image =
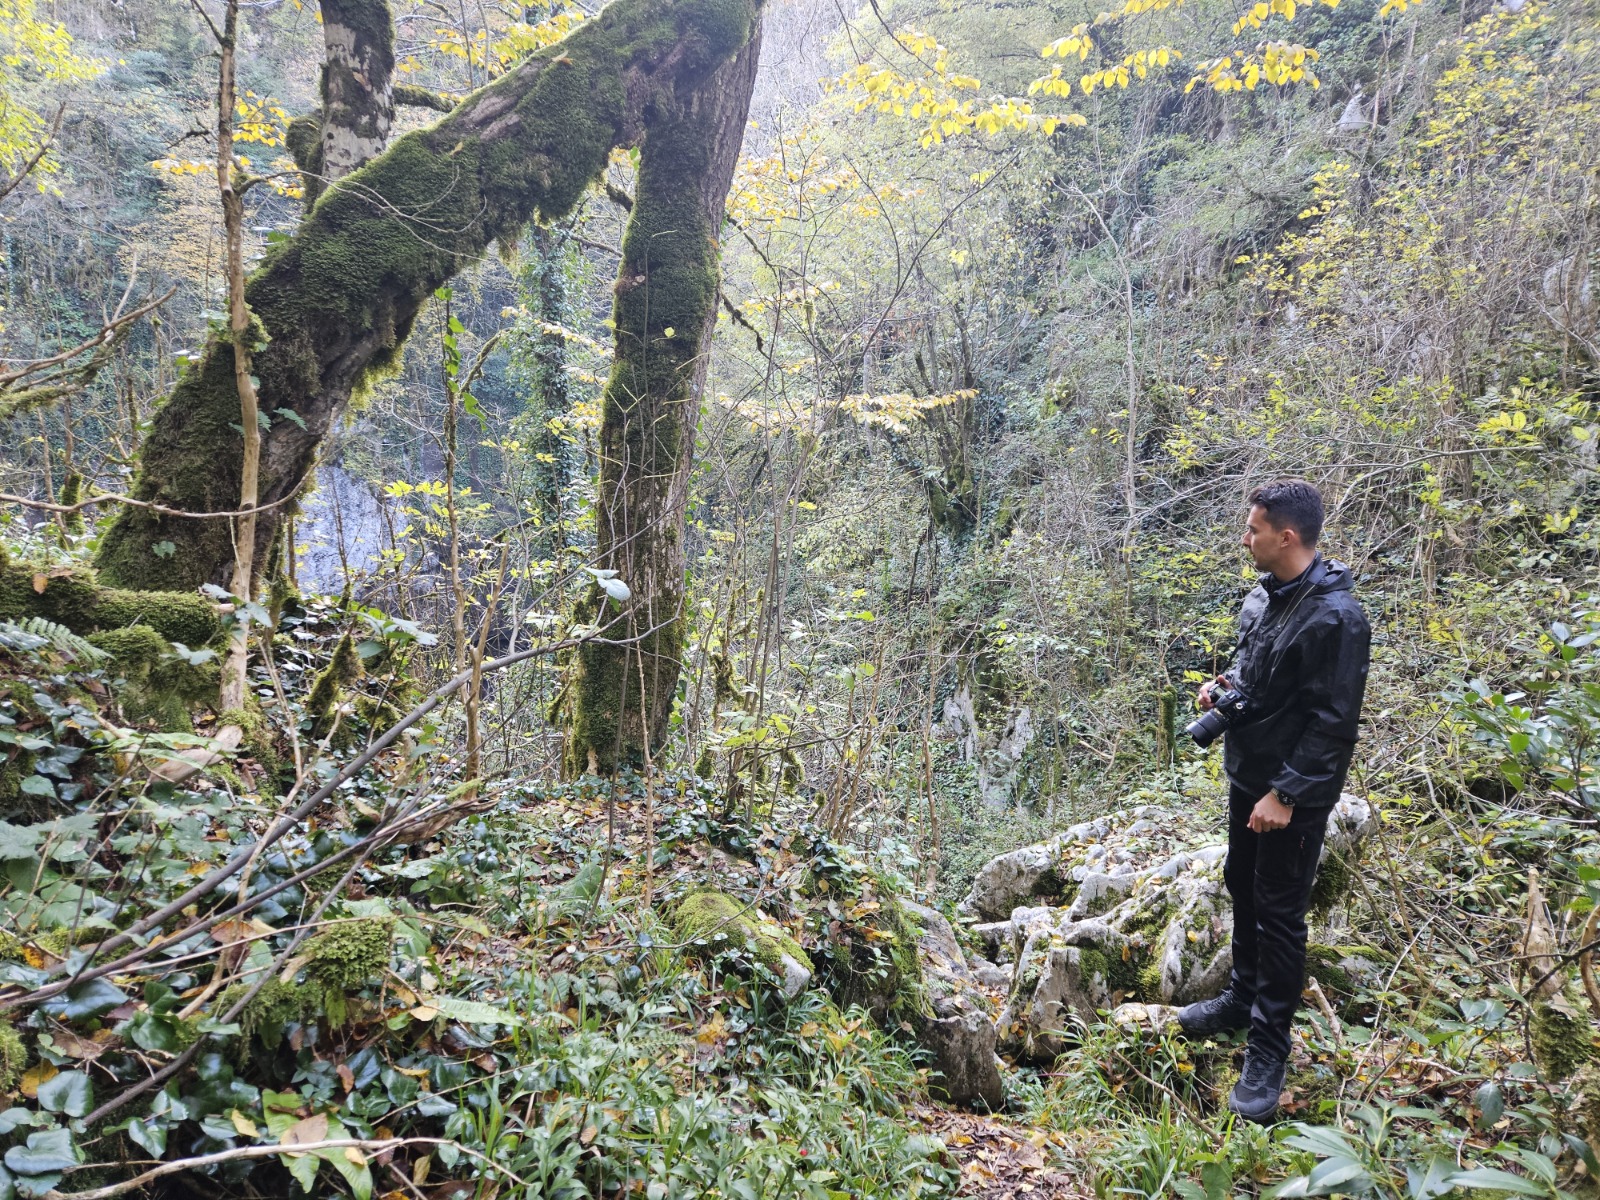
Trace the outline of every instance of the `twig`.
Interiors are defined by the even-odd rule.
[[[1324,993],[1317,979],[1312,977],[1308,979],[1307,989],[1327,1021],[1339,1048],[1344,1049],[1346,1045],[1342,1029],[1342,1025]]]
[[[517,1174],[478,1151],[447,1138],[429,1137],[408,1137],[383,1139],[326,1139],[314,1142],[238,1147],[205,1155],[165,1162],[131,1179],[89,1191],[65,1193],[52,1189],[44,1194],[44,1200],[106,1200],[135,1191],[161,1177],[231,1161],[303,1154],[335,1149],[354,1149],[367,1153],[381,1153],[409,1145],[453,1146],[461,1152],[509,1178],[520,1187],[531,1188],[531,1184]],[[67,1168],[68,1172],[106,1167],[104,1163],[83,1163]]]
[[[296,498],[295,491],[277,500],[246,509],[224,510],[200,513],[190,512],[147,501],[142,501],[119,493],[99,492],[90,497],[70,505],[63,505],[7,493],[0,493],[0,502],[12,503],[51,512],[70,513],[101,503],[119,503],[152,511],[162,515],[188,519],[218,519],[233,518],[263,512],[280,506]]]
[[[63,102],[58,108],[50,128],[42,140],[37,151],[24,165],[17,175],[0,185],[0,200],[4,199],[28,177],[43,159],[59,132],[67,106]]]

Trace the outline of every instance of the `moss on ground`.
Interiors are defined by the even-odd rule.
[[[266,982],[240,1013],[238,1019],[243,1036],[240,1046],[240,1055],[244,1054],[251,1038],[259,1036],[265,1041],[273,1041],[280,1037],[286,1023],[311,1020],[318,1014],[319,1000],[316,990],[304,985],[275,978]],[[230,1010],[235,1003],[250,991],[251,984],[237,984],[223,991],[212,1007],[218,1016]]]
[[[15,1084],[27,1065],[28,1053],[22,1036],[8,1021],[0,1020],[0,1093],[8,1092]]]
[[[348,1017],[348,995],[373,980],[389,967],[395,922],[389,919],[373,918],[338,922],[319,933],[306,943],[307,975],[320,993],[320,1006],[332,1025],[342,1025]]]

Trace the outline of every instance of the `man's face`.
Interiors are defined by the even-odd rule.
[[[1251,555],[1257,570],[1271,572],[1281,563],[1297,539],[1292,529],[1280,529],[1274,526],[1261,506],[1256,504],[1249,509],[1241,542]]]

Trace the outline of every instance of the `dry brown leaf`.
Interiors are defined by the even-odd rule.
[[[327,1113],[318,1113],[300,1120],[285,1129],[279,1138],[279,1145],[289,1146],[317,1142],[327,1140],[329,1124]]]

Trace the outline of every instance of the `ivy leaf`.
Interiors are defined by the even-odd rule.
[[[54,799],[56,795],[55,786],[52,781],[43,776],[35,774],[23,780],[20,785],[20,791],[24,794],[41,798]]]
[[[4,1156],[5,1165],[16,1175],[35,1177],[31,1182],[40,1193],[51,1188],[64,1172],[77,1165],[76,1152],[71,1133],[63,1128],[29,1134],[26,1147],[11,1147]],[[54,1177],[49,1184],[41,1186],[40,1176]]]
[[[36,855],[40,834],[37,827],[16,826],[0,820],[0,860],[30,859]]]
[[[93,1089],[89,1077],[81,1071],[64,1071],[43,1083],[38,1088],[38,1100],[44,1111],[60,1113],[76,1118],[86,1115],[93,1103]]]
[[[158,1159],[164,1156],[167,1139],[167,1129],[153,1120],[147,1121],[140,1118],[133,1118],[128,1123],[126,1129],[128,1137],[153,1157]]]
[[[42,1009],[58,1019],[70,1021],[100,1017],[127,1001],[127,994],[102,977],[79,985],[44,1002]]]

